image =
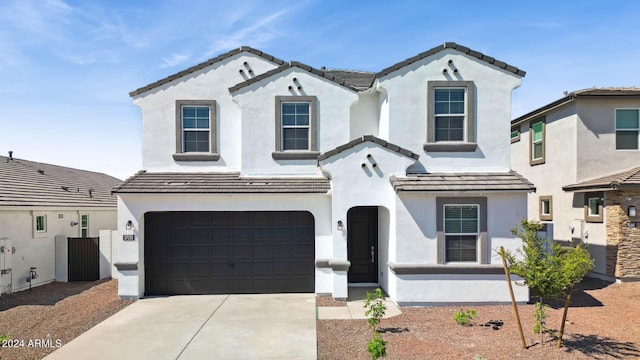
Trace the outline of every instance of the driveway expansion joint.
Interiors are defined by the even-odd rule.
[[[201,325],[181,350],[179,354],[177,355],[175,359],[178,360],[182,355],[186,349],[191,343],[198,334],[220,308],[229,298],[232,295],[227,295],[224,299],[212,312],[209,316]]]

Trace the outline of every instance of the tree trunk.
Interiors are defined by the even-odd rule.
[[[543,302],[544,300],[542,296],[540,296],[539,305],[539,317],[538,321],[540,336],[540,344],[543,345],[544,343],[543,332],[544,334],[544,317],[543,319],[544,313],[544,309],[543,311],[544,304]]]
[[[502,258],[505,274],[510,294],[513,309],[514,313],[517,323],[519,333],[522,344],[523,349],[527,349],[526,342],[523,333],[522,327],[514,294],[511,282],[509,269],[506,260],[504,248],[501,245],[500,250],[500,254]]]
[[[569,289],[566,296],[564,309],[562,319],[561,326],[558,339],[557,348],[561,347],[564,330],[569,307],[571,299],[571,295],[573,290],[573,286],[569,288]]]

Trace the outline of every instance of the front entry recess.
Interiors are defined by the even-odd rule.
[[[351,264],[348,273],[348,283],[378,283],[378,207],[356,207],[349,210],[347,214],[347,242],[348,258]]]

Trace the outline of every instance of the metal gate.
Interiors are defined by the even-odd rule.
[[[68,242],[68,282],[85,281],[94,281],[99,280],[99,238],[67,238]]]

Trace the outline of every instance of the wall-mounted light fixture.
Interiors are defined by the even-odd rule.
[[[627,212],[629,217],[635,217],[636,215],[636,207],[634,206],[629,206],[628,208],[628,212]]]
[[[125,227],[127,231],[128,230],[132,230],[133,228],[133,222],[130,220],[128,220]]]
[[[79,225],[78,224],[78,222],[72,221],[71,220],[70,225],[71,227]]]
[[[344,230],[344,225],[342,221],[343,220],[338,220],[337,225],[337,230],[340,231]]]

